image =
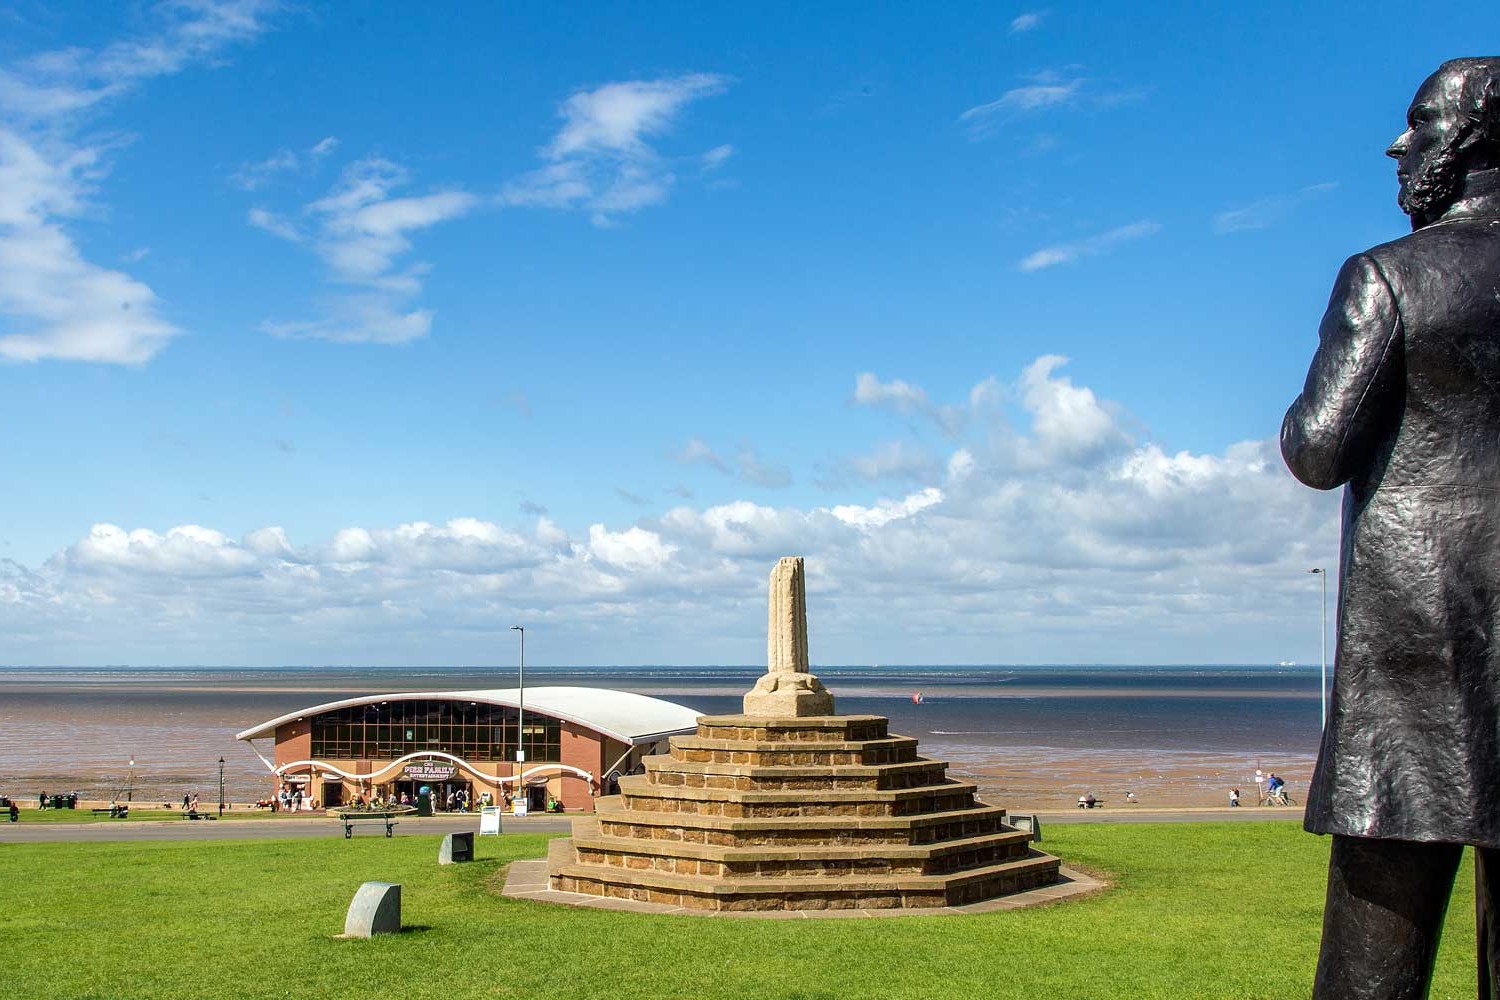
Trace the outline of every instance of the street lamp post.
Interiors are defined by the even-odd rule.
[[[221,756],[218,761],[219,775],[219,796],[218,814],[221,819],[224,811],[224,772],[225,760]]]
[[[128,761],[129,770],[127,776],[127,803],[133,802],[133,778],[134,760],[132,756]]]
[[[1321,674],[1320,698],[1321,708],[1321,719],[1322,727],[1326,729],[1327,717],[1327,573],[1324,567],[1316,567],[1307,572],[1320,576],[1322,589],[1321,640],[1320,648],[1322,669]]]
[[[524,676],[525,654],[525,626],[513,625],[511,629],[519,632],[518,709],[518,720],[515,779],[516,785],[514,794],[519,798],[524,792],[521,776],[525,759],[524,744]]]

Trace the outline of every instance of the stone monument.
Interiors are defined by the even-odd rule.
[[[621,777],[619,795],[599,798],[595,815],[574,818],[572,839],[552,841],[547,864],[551,889],[715,911],[932,908],[968,904],[1057,882],[1060,861],[1031,847],[1032,835],[1006,824],[1006,810],[977,801],[975,785],[948,778],[947,763],[918,756],[916,739],[890,735],[885,717],[833,715],[833,698],[809,670],[803,559],[786,557],[771,574],[767,673],[745,697],[743,715],[700,717],[695,735],[672,737],[669,753],[644,759],[645,774]]]
[[[1292,404],[1282,427],[1282,453],[1297,479],[1320,490],[1344,487],[1337,644],[1331,704],[1306,808],[1306,829],[1333,836],[1315,999],[1425,998],[1449,895],[1465,844],[1476,847],[1479,996],[1500,997],[1500,646],[1500,261],[1500,57],[1447,61],[1421,85],[1407,113],[1407,127],[1385,152],[1398,161],[1399,200],[1414,232],[1350,258],[1338,274],[1303,391]]]
[[[809,669],[804,561],[802,557],[782,557],[770,575],[768,610],[767,672],[744,697],[744,714],[756,716],[783,716],[796,717],[834,715],[833,697]]]

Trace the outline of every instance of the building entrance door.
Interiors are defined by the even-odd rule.
[[[542,813],[546,810],[548,795],[547,784],[535,784],[526,786],[527,804],[527,810],[531,813]]]
[[[467,809],[474,808],[472,787],[471,782],[460,780],[446,782],[442,787],[443,791],[443,808],[448,811],[456,811],[462,806]]]

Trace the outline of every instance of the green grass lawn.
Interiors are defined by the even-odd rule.
[[[0,992],[15,997],[683,997],[734,1000],[869,998],[1299,997],[1308,995],[1317,948],[1327,842],[1286,823],[1051,826],[1044,846],[1071,862],[1110,875],[1115,887],[1088,900],[976,916],[787,921],[645,916],[506,900],[497,895],[505,861],[542,855],[545,835],[477,838],[475,864],[438,868],[438,836],[282,841],[0,845]],[[1472,997],[1474,989],[1472,868],[1466,864],[1450,912],[1432,997]],[[336,941],[353,890],[367,878],[402,883],[405,933],[362,941]]]

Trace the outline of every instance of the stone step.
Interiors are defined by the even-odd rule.
[[[888,719],[878,716],[832,716],[773,718],[739,715],[703,716],[698,719],[697,735],[706,738],[759,742],[793,741],[798,742],[853,742],[880,739],[888,736]]]
[[[729,847],[584,834],[575,830],[572,840],[580,864],[601,865],[630,870],[652,870],[713,877],[814,878],[949,874],[996,864],[1027,856],[1029,837],[1025,832],[1013,831],[929,845],[885,845],[875,852],[863,846],[793,846]]]
[[[680,813],[734,817],[793,817],[834,816],[851,817],[908,816],[974,807],[975,784],[948,780],[943,784],[911,789],[870,789],[851,791],[825,791],[814,794],[792,791],[744,791],[736,789],[665,787],[652,784],[646,774],[621,777],[619,784],[627,809],[649,812]]]
[[[956,905],[1055,883],[1060,862],[1054,857],[1031,850],[1025,857],[946,875],[863,875],[832,878],[729,878],[682,874],[651,869],[626,869],[577,862],[549,865],[552,889],[711,910],[812,910],[858,908],[905,908]]]
[[[595,818],[602,834],[657,841],[666,840],[734,847],[774,845],[830,846],[927,844],[1013,830],[1005,823],[1006,809],[980,804],[972,808],[907,816],[856,817],[822,816],[791,818],[751,819],[678,813],[644,812],[625,809],[622,795],[597,798]]]
[[[775,766],[679,760],[669,754],[644,757],[643,762],[650,783],[666,787],[680,786],[775,791],[812,791],[907,788],[937,785],[946,780],[946,763],[921,757],[908,762],[871,765],[806,766]]]
[[[677,736],[670,740],[671,756],[678,761],[767,766],[810,766],[873,765],[916,761],[918,741],[907,737],[894,737],[857,741],[767,741],[757,742],[696,736]]]

